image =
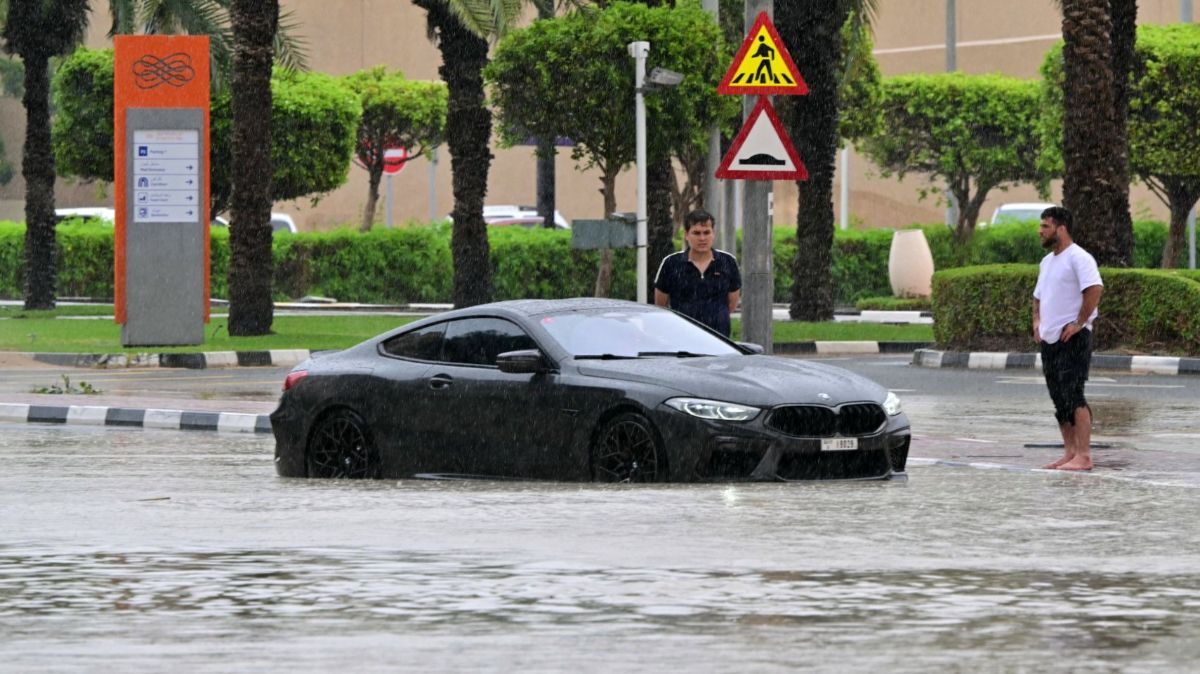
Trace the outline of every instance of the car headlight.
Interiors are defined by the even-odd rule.
[[[759,414],[760,409],[755,407],[711,400],[690,398],[673,398],[665,401],[665,404],[689,415],[705,419],[731,421],[748,421],[753,419]]]
[[[892,416],[900,414],[902,410],[901,402],[898,396],[889,390],[882,407],[890,417]]]

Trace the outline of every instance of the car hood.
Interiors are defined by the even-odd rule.
[[[882,403],[887,389],[870,380],[845,369],[814,362],[760,355],[736,356],[677,358],[644,358],[635,360],[585,361],[577,363],[578,371],[583,375],[669,387],[687,395],[758,406],[807,403],[831,405],[868,400]]]

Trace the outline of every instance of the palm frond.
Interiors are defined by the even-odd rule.
[[[293,9],[280,13],[277,31],[274,40],[274,49],[278,65],[287,70],[308,70],[308,43],[306,39],[300,32],[300,21],[296,19]]]

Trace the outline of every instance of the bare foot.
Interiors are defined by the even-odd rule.
[[[1090,457],[1075,457],[1070,461],[1060,465],[1057,470],[1078,471],[1089,471],[1093,469],[1093,463]]]
[[[1057,469],[1061,466],[1071,461],[1074,457],[1073,453],[1068,453],[1056,461],[1045,465],[1041,468],[1046,469]]]

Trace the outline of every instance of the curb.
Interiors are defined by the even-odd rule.
[[[933,345],[929,342],[916,342],[894,341],[887,342],[865,341],[811,341],[809,342],[794,342],[776,343],[773,351],[777,354],[808,354],[831,355],[903,353],[915,352]]]
[[[283,350],[197,352],[193,353],[82,354],[76,353],[25,353],[17,354],[38,362],[67,367],[92,368],[162,367],[169,368],[200,369],[219,367],[293,366],[309,358],[312,353],[306,349]]]
[[[973,352],[941,351],[919,348],[913,351],[912,365],[935,368],[999,369],[1022,369],[1041,370],[1041,357],[1039,353]],[[1191,357],[1138,356],[1106,354],[1092,354],[1091,367],[1097,369],[1125,371],[1134,374],[1181,375],[1200,375],[1200,358]]]
[[[50,423],[74,425],[140,427],[157,429],[210,431],[244,433],[272,433],[269,415],[222,412],[193,412],[180,410],[144,409],[98,406],[52,406],[15,403],[0,403],[0,422],[31,423]]]

